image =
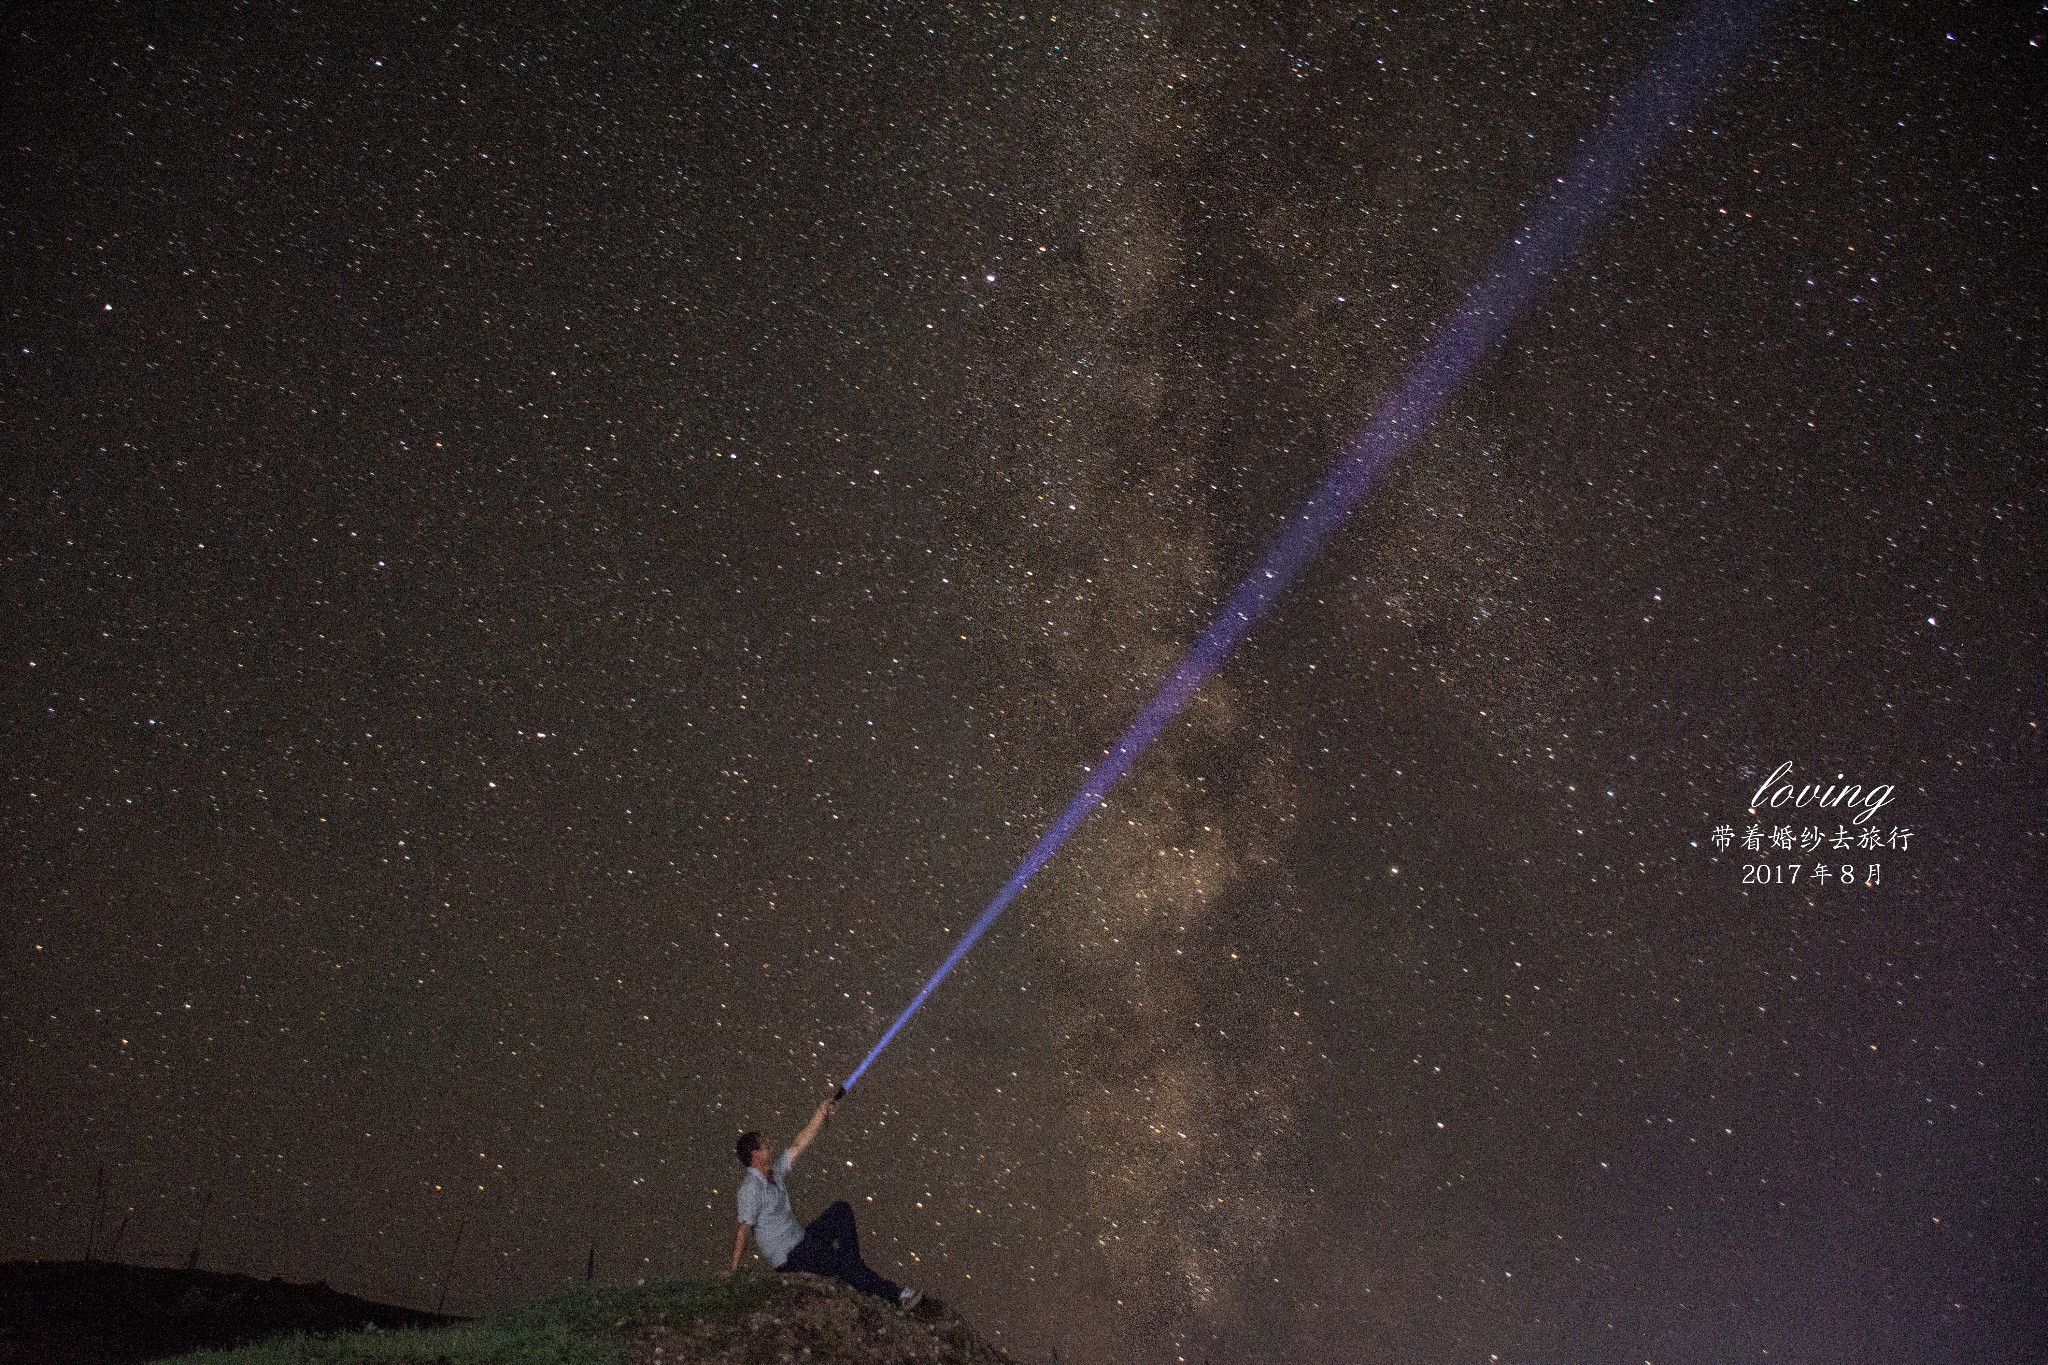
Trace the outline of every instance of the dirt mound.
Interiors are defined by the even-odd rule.
[[[679,1322],[640,1322],[630,1338],[628,1358],[634,1365],[780,1365],[812,1362],[845,1365],[994,1365],[1009,1358],[980,1340],[965,1323],[942,1304],[929,1299],[909,1313],[827,1278],[803,1273],[775,1275],[773,1287],[744,1315]]]

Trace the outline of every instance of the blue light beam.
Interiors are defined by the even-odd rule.
[[[1746,47],[1764,17],[1765,0],[1707,5],[1663,41],[1656,55],[1534,221],[1511,238],[1481,281],[1439,327],[1428,347],[1324,480],[1292,517],[1195,644],[942,963],[843,1084],[850,1090],[967,953],[1284,591],[1392,464],[1436,417],[1688,115],[1706,97],[1717,75]]]

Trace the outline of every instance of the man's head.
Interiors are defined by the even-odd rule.
[[[738,1138],[735,1149],[737,1158],[743,1166],[764,1171],[769,1170],[770,1162],[766,1145],[758,1131],[748,1131]]]

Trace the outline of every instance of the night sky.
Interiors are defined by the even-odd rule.
[[[200,1263],[426,1307],[478,1312],[580,1279],[712,1273],[730,1252],[740,1129],[785,1141],[936,966],[1641,69],[1680,6],[1075,6],[411,6],[25,4],[5,17],[4,761],[0,1257],[84,1256],[105,1168],[100,1254],[150,1264]],[[851,1199],[877,1269],[940,1296],[1024,1361],[2022,1361],[2048,1353],[2041,803],[2044,447],[2043,15],[2022,8],[1815,4],[1783,10],[1434,427],[873,1068],[794,1175],[799,1216]],[[1883,809],[1750,806],[1781,763],[1792,782],[1894,787]]]

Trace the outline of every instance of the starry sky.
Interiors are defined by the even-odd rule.
[[[0,1256],[55,1258],[96,1250],[146,1264],[202,1263],[410,1304],[472,1313],[598,1278],[710,1273],[730,1252],[738,1130],[786,1139],[924,981],[1514,230],[1528,219],[1682,11],[1671,4],[1254,7],[151,5],[11,6],[6,19],[4,522],[6,745],[0,958]],[[942,1297],[1021,1360],[2004,1361],[2048,1351],[2041,906],[2044,334],[2039,12],[1830,2],[1783,9],[1432,429],[874,1067],[794,1175],[799,1216],[849,1198],[877,1269]],[[1881,811],[1753,804],[1781,763],[1790,782],[1894,788]]]

